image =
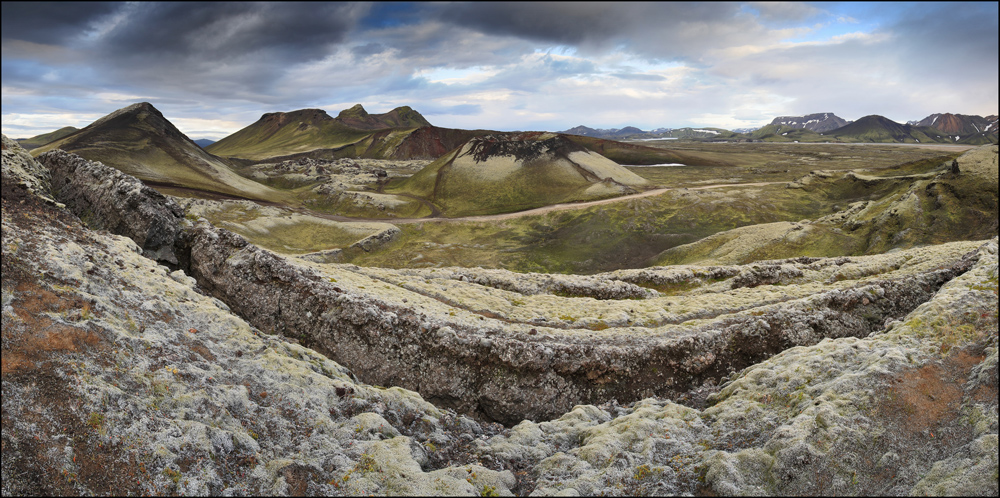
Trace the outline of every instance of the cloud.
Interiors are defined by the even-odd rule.
[[[2,2],[2,40],[19,40],[42,44],[60,44],[79,36],[91,26],[120,9],[122,4],[118,2]]]
[[[824,12],[820,9],[803,2],[749,2],[748,6],[753,9],[757,10],[761,18],[765,21],[790,22],[801,22],[815,17]]]
[[[421,114],[430,116],[437,115],[451,115],[472,116],[482,114],[482,106],[478,104],[462,104],[446,106],[442,105],[437,105],[432,103],[423,105],[418,110]]]
[[[358,4],[302,3],[168,3],[142,4],[128,13],[128,22],[120,22],[98,41],[108,53],[131,58],[142,58],[154,63],[156,58],[205,59],[220,64],[250,56],[281,57],[289,63],[323,58],[330,46],[341,43],[358,18],[363,15],[364,7]]]
[[[610,76],[621,79],[630,80],[658,81],[662,81],[666,79],[662,76],[653,74],[631,73],[615,73]]]
[[[451,127],[510,129],[565,129],[578,124],[604,128],[631,125],[647,128],[688,125],[749,126],[748,119],[829,111],[850,119],[877,112],[894,119],[916,119],[932,112],[995,113],[997,104],[997,9],[995,4],[897,6],[888,4],[654,3],[377,3],[371,4],[177,3],[49,4],[3,3],[3,112],[22,114],[107,114],[136,96],[154,103],[171,119],[183,120],[200,133],[219,129],[193,120],[203,119],[226,126],[254,122],[262,113],[321,106],[333,114],[358,102],[371,109],[408,105],[435,117],[434,124]]]

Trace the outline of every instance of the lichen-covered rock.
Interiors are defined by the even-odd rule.
[[[76,217],[17,187],[5,173],[3,186],[2,233],[3,356],[2,483],[4,495],[135,494],[230,495],[443,494],[509,494],[516,481],[510,471],[478,467],[470,445],[473,438],[494,435],[496,429],[436,408],[411,391],[360,384],[350,371],[309,349],[260,332],[232,314],[224,303],[200,293],[183,271],[171,271],[140,255],[141,249],[130,238],[87,230]]]
[[[145,256],[177,267],[184,257],[175,251],[175,245],[184,217],[184,210],[172,200],[144,184],[138,179],[99,162],[88,161],[79,156],[58,149],[43,153],[37,160],[51,172],[53,189],[56,196],[92,227],[129,237],[141,247]]]
[[[2,161],[3,175],[7,176],[13,182],[50,203],[56,203],[51,197],[50,173],[45,167],[37,163],[33,157],[15,141],[10,139],[4,135],[0,135],[2,139]]]
[[[580,406],[558,419],[543,423],[525,422],[482,443],[480,452],[524,469],[537,486],[533,495],[625,494],[814,495],[843,494],[874,495],[933,494],[997,495],[997,238],[979,247],[977,262],[969,271],[945,284],[935,296],[883,332],[860,338],[826,339],[813,346],[794,347],[738,373],[709,399],[710,406],[700,411],[653,397],[621,408],[616,405]]]
[[[675,397],[705,383],[716,383],[727,376],[792,346],[814,344],[827,337],[864,337],[901,318],[930,297],[941,285],[967,270],[975,262],[978,243],[959,243],[901,254],[833,261],[808,259],[775,263],[782,270],[751,286],[747,271],[715,272],[738,276],[736,283],[723,280],[685,296],[608,300],[541,295],[529,296],[476,283],[456,269],[443,272],[444,278],[429,278],[429,271],[363,269],[349,265],[317,265],[282,258],[257,248],[236,234],[203,224],[186,232],[185,251],[191,254],[190,272],[201,286],[260,329],[293,337],[348,366],[368,382],[414,389],[432,402],[489,420],[512,424],[524,419],[550,419],[581,403],[628,402],[653,395]]]

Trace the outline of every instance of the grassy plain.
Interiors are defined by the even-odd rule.
[[[424,223],[401,225],[402,233],[396,240],[378,251],[354,256],[355,264],[391,267],[473,266],[505,268],[518,271],[586,273],[645,266],[663,261],[659,255],[667,250],[721,232],[751,225],[816,219],[847,208],[851,203],[876,200],[906,191],[912,182],[908,177],[941,169],[965,148],[951,152],[913,147],[849,145],[670,143],[671,147],[687,148],[704,157],[710,156],[726,166],[676,167],[634,167],[628,168],[659,186],[692,188],[669,191],[661,195],[575,210],[489,222],[428,221]],[[788,247],[809,256],[864,253],[869,246],[868,234],[845,234],[819,228],[804,247]],[[738,186],[707,190],[693,190],[703,185],[723,183],[792,182],[817,170],[828,170],[804,188],[790,188],[784,183],[762,186]],[[858,181],[844,178],[853,169],[871,177],[887,177],[886,181]]]
[[[659,195],[570,210],[491,221],[463,221],[435,218],[422,222],[396,224],[402,231],[393,241],[369,252],[344,253],[349,263],[396,268],[454,266],[500,268],[522,271],[586,274],[617,269],[696,261],[727,243],[740,244],[742,240],[705,238],[741,227],[757,225],[788,229],[787,224],[829,216],[861,201],[877,202],[905,194],[914,176],[941,170],[968,147],[940,150],[922,147],[868,144],[715,143],[672,141],[659,145],[677,151],[678,157],[698,157],[706,166],[627,167],[656,186],[673,189]],[[814,227],[799,243],[770,242],[750,251],[749,258],[846,255],[890,249],[890,240],[873,240],[872,229],[848,233],[824,225]],[[253,226],[253,220],[230,220],[247,226],[236,231],[272,250],[294,254],[340,247],[359,238],[347,232],[324,230],[310,224],[283,223],[268,230]],[[371,205],[342,198],[310,201],[318,211],[373,219]],[[402,218],[430,215],[425,204],[415,201],[390,208],[388,212]],[[949,230],[910,232],[911,241],[956,238]],[[962,216],[928,205],[926,211],[945,220]],[[285,191],[300,198],[311,195],[307,185]],[[780,182],[759,187],[737,184]],[[564,195],[556,185],[551,192],[555,198]],[[730,187],[703,189],[699,187],[735,184]]]
[[[922,167],[929,169],[939,166],[938,158],[953,157],[973,147],[967,146],[947,146],[929,147],[874,144],[730,143],[681,141],[643,142],[645,146],[669,149],[697,157],[714,164],[702,166],[672,167],[626,167],[658,186],[691,187],[712,183],[738,183],[780,181],[791,181],[814,170],[842,170],[865,169],[871,174],[894,174],[893,171],[915,171],[913,163],[926,160]]]

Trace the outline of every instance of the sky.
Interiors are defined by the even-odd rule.
[[[592,128],[709,126],[730,129],[764,126],[775,117],[830,111],[849,121],[875,113],[900,122],[921,119],[933,113],[997,114],[998,104],[998,3],[818,3],[536,2],[514,3],[202,3],[2,2],[2,132],[12,138],[25,138],[67,126],[83,127],[102,116],[133,103],[149,101],[189,137],[218,140],[258,120],[263,113],[321,107],[332,116],[360,102],[369,113],[383,113],[399,106],[411,106],[436,126],[470,129],[562,131],[581,124]]]

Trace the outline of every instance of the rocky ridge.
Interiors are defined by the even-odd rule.
[[[181,244],[193,251],[189,272],[171,272],[142,257],[132,240],[88,230],[67,211],[17,186],[5,153],[3,207],[4,493],[172,490],[182,494],[227,493],[333,494],[578,493],[692,493],[705,486],[718,493],[900,493],[951,490],[973,494],[996,494],[997,411],[996,406],[996,241],[956,243],[861,258],[784,260],[741,267],[691,267],[632,270],[579,279],[535,277],[454,268],[438,276],[294,262],[258,250],[231,233],[204,224],[185,228]],[[378,389],[355,381],[373,375],[362,368],[350,371],[310,350],[258,332],[278,329],[337,354],[364,347],[399,352],[375,361],[441,361],[433,355],[463,354],[445,371],[464,383],[502,351],[526,351],[524,374],[552,381],[519,381],[536,392],[499,401],[495,413],[513,413],[510,405],[576,380],[565,368],[595,371],[569,354],[608,360],[607,385],[663,383],[642,379],[639,350],[653,357],[674,354],[676,382],[705,391],[719,390],[706,407],[679,405],[660,396],[626,404],[564,405],[566,414],[548,422],[525,421],[508,430],[466,419],[400,388]],[[461,306],[504,296],[512,309],[528,305],[535,315],[597,306],[650,305],[634,316],[648,318],[656,308],[691,307],[715,294],[732,308],[719,317],[683,317],[674,325],[579,327],[587,321],[561,319],[563,328],[518,323],[519,314],[493,318]],[[610,281],[633,299],[558,296],[569,288],[597,288]],[[725,344],[742,348],[748,364],[726,363]],[[500,390],[496,383],[477,395],[480,402],[517,394]],[[334,303],[317,316],[310,306],[325,299]],[[425,370],[426,384],[438,381],[437,371]],[[345,330],[363,337],[344,345]],[[441,301],[441,296],[459,296],[453,305]],[[438,395],[445,405],[464,402]],[[614,337],[616,348],[600,346]]]
[[[834,130],[844,126],[852,122],[843,119],[832,113],[814,113],[803,116],[782,116],[774,118],[770,124],[788,126],[799,129],[807,129],[819,133]]]

